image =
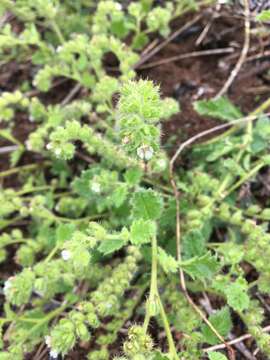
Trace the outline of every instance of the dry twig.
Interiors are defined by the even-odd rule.
[[[251,338],[252,338],[252,335],[250,334],[245,334],[228,342],[227,344],[229,345],[233,345],[235,344]],[[223,349],[226,347],[225,344],[219,344],[203,349],[204,352],[216,351],[217,350]],[[262,329],[262,331],[265,333],[270,332],[270,325],[267,326]]]
[[[249,2],[248,0],[244,0],[245,10],[245,36],[244,43],[241,54],[235,66],[226,82],[222,88],[215,97],[217,98],[224,95],[232,84],[239,72],[246,59],[249,50],[250,42],[250,15]]]
[[[184,59],[188,59],[194,57],[207,56],[225,54],[234,52],[234,49],[231,47],[227,48],[217,49],[208,50],[196,51],[184,54],[174,56],[164,59],[154,62],[138,67],[141,69],[146,69],[166,64],[172,62],[178,61]]]
[[[190,27],[196,23],[197,21],[201,19],[202,15],[199,15],[195,17],[195,18],[188,22],[183,26],[179,29],[173,33],[165,40],[157,46],[151,51],[144,56],[134,65],[134,69],[136,69],[138,68],[156,54],[161,50],[169,43],[178,36],[185,31]]]
[[[62,99],[61,105],[64,106],[68,104],[81,89],[82,87],[80,83],[77,83],[71,90],[63,100]]]
[[[5,146],[0,148],[0,155],[3,154],[4,154],[14,151],[18,149],[18,145],[11,145],[9,146]]]

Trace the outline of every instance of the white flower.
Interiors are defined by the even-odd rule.
[[[58,46],[56,49],[57,54],[58,53],[62,50],[63,46]]]
[[[95,193],[100,193],[101,191],[101,185],[97,182],[92,182],[91,185],[91,190]]]
[[[61,255],[63,259],[63,260],[68,261],[71,257],[71,252],[68,250],[63,250],[61,253]]]
[[[5,280],[3,291],[6,296],[8,292],[11,287],[12,287],[11,278],[9,279],[6,281]]]
[[[53,359],[57,359],[58,357],[58,352],[56,350],[52,350],[50,351],[50,355]]]
[[[29,121],[32,122],[36,121],[35,120],[35,119],[31,114],[29,117]]]
[[[50,143],[49,142],[46,146],[47,151],[48,150],[51,150],[52,148],[52,144]]]
[[[153,148],[151,146],[143,145],[137,149],[137,154],[140,159],[145,161],[149,161],[153,156],[154,152]]]
[[[115,3],[115,8],[119,11],[123,10],[122,9],[122,5],[119,3]]]
[[[61,149],[60,148],[56,148],[54,152],[55,152],[55,154],[57,157],[61,155]]]
[[[50,349],[51,345],[51,337],[50,336],[46,336],[45,339],[45,343]]]
[[[122,143],[126,145],[127,144],[130,142],[130,137],[129,136],[125,136],[122,140]]]
[[[26,146],[27,150],[31,151],[33,149],[30,141],[28,139],[26,142]]]

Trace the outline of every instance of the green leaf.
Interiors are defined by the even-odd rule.
[[[125,180],[128,184],[130,186],[134,186],[139,184],[143,175],[142,171],[140,169],[136,168],[131,168],[133,169],[128,169],[124,175]]]
[[[186,273],[188,273],[192,278],[196,278],[201,279],[210,278],[219,270],[220,266],[216,258],[209,253],[206,254],[200,257],[194,257],[186,261],[181,262],[180,265]]]
[[[76,229],[76,228],[74,224],[62,224],[58,226],[56,230],[56,237],[57,245],[61,245],[65,242],[70,240],[72,236],[72,235]]]
[[[248,285],[245,279],[241,278],[239,278],[233,283],[232,283],[225,288],[224,292],[227,298],[228,305],[229,305],[236,311],[237,311],[241,312],[249,307],[249,301],[250,303],[249,297],[247,293],[248,289]]]
[[[122,38],[123,38],[127,36],[129,32],[128,26],[126,24],[127,20],[126,19],[122,19],[119,21],[113,21],[111,25],[111,30],[117,37]]]
[[[230,121],[243,117],[243,115],[239,109],[230,102],[230,100],[225,97],[220,97],[216,99],[204,100],[196,101],[193,105],[195,110],[201,115],[203,115],[213,117],[217,119],[228,121]]]
[[[13,167],[18,163],[22,156],[24,151],[23,149],[19,147],[19,148],[15,150],[11,153],[10,158],[11,166]]]
[[[270,120],[269,118],[265,116],[261,116],[256,123],[254,130],[256,133],[257,134],[264,139],[269,139],[270,135]]]
[[[132,244],[137,245],[145,244],[151,242],[151,238],[156,235],[156,225],[153,221],[140,219],[134,221],[131,226],[130,233],[130,239]]]
[[[132,42],[132,46],[135,50],[139,50],[143,48],[147,43],[149,40],[148,36],[147,35],[143,33],[139,33],[134,37]]]
[[[173,256],[172,256],[167,253],[161,248],[159,246],[158,251],[158,260],[163,269],[165,273],[169,273],[170,272],[174,273],[177,271],[178,267],[178,263]]]
[[[264,10],[257,15],[256,16],[256,20],[261,21],[270,21],[270,10]]]
[[[219,352],[209,352],[208,355],[210,360],[227,360],[227,357],[221,353]]]
[[[81,77],[81,83],[86,87],[91,89],[94,85],[95,84],[95,80],[94,77],[87,72],[84,72]]]
[[[127,197],[128,193],[128,189],[126,184],[119,184],[119,185],[112,193],[110,197],[110,199],[112,203],[115,207],[119,208],[125,201]]]
[[[92,179],[94,175],[94,170],[92,169],[87,169],[89,170],[84,170],[80,175],[80,177],[76,177],[72,183],[72,187],[75,192],[76,193],[85,198],[89,199],[89,198],[91,195],[91,186],[90,186]]]
[[[232,323],[229,308],[227,307],[223,307],[223,308],[219,310],[210,316],[209,319],[210,322],[221,336],[226,337],[231,330],[232,326]],[[212,345],[218,344],[220,340],[218,338],[210,328],[210,327],[205,324],[204,323],[201,327],[202,333],[206,342]]]
[[[154,357],[150,359],[155,360],[170,360],[170,358],[164,354],[163,354],[159,351],[157,351],[154,353]]]
[[[199,256],[203,255],[206,251],[206,242],[207,238],[203,234],[202,230],[197,229],[193,229],[189,231],[183,236],[183,250],[185,257],[186,258],[190,258],[195,256]]]
[[[252,141],[250,145],[251,151],[254,154],[256,154],[268,148],[268,142],[260,136],[259,136],[255,133],[253,136]]]
[[[144,189],[135,193],[132,199],[132,211],[134,219],[154,220],[158,219],[161,215],[163,208],[163,200],[161,196],[156,192],[150,189],[146,190]]]
[[[126,240],[124,239],[110,239],[102,241],[98,249],[103,255],[107,255],[112,253],[120,249],[126,244]]]

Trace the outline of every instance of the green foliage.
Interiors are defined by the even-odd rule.
[[[210,255],[212,254],[208,253],[200,257],[195,257],[185,261],[181,262],[180,265],[183,269],[188,274],[193,278],[203,279],[208,278],[212,278],[214,274],[218,271],[220,267],[219,263],[215,257],[214,257]]]
[[[220,97],[216,99],[205,100],[201,100],[194,103],[194,108],[200,115],[204,115],[216,118],[221,120],[230,121],[243,117],[243,116],[240,110],[230,102],[227,98],[224,97]]]
[[[35,277],[34,273],[31,270],[26,268],[20,274],[15,277],[11,277],[5,282],[4,289],[4,293],[7,301],[14,305],[19,306],[28,303],[33,289]]]
[[[177,103],[172,101],[173,103],[168,108],[166,100],[160,100],[159,88],[149,81],[140,80],[137,82],[129,82],[123,86],[120,93],[121,97],[118,106],[119,125],[122,141],[127,151],[133,153],[135,150],[140,160],[149,161],[154,156],[159,149],[160,133],[160,129],[157,124],[161,118],[168,117],[179,111]]]
[[[205,358],[205,344],[217,344],[219,339],[201,318],[180,289],[179,271],[190,296],[198,300],[203,292],[223,308],[214,311],[209,320],[220,335],[226,338],[240,318],[262,353],[270,356],[269,335],[264,332],[265,317],[263,308],[254,298],[257,291],[266,296],[270,294],[269,231],[270,207],[266,196],[262,202],[263,186],[269,165],[270,119],[261,112],[270,105],[266,102],[257,111],[258,119],[183,151],[181,162],[174,165],[174,176],[179,193],[180,225],[176,242],[176,203],[169,170],[171,144],[162,139],[163,122],[180,111],[178,101],[163,97],[159,86],[154,81],[136,78],[136,69],[143,52],[158,33],[163,37],[169,37],[171,20],[188,11],[198,9],[203,2],[187,0],[167,1],[160,5],[151,0],[120,2],[115,1],[67,0],[18,0],[2,0],[0,7],[1,20],[0,39],[1,66],[23,68],[23,79],[3,85],[0,101],[1,138],[16,148],[10,154],[10,168],[1,172],[0,209],[0,255],[3,279],[0,327],[0,359],[22,360],[27,356],[33,357],[38,346],[45,341],[52,357],[67,356],[74,347],[89,348],[88,360],[109,360],[117,346],[118,360],[197,360]],[[228,122],[243,117],[241,110],[226,97],[199,100],[194,103],[194,109],[201,115]],[[156,336],[165,331],[167,345],[154,343],[148,330],[154,323]],[[208,352],[209,360],[227,359],[221,352]],[[265,22],[269,13],[263,11],[256,19]],[[5,20],[8,15],[15,16],[10,24]],[[22,138],[18,134],[21,127],[26,128]]]
[[[158,219],[161,215],[163,207],[163,201],[161,195],[154,191],[150,189],[146,190],[145,189],[135,192],[132,198],[132,214],[135,219],[154,220]]]
[[[249,298],[247,294],[247,290],[248,290],[247,284],[244,279],[238,278],[237,281],[229,285],[224,291],[226,295],[228,303],[234,310],[241,312],[249,307]]]
[[[218,332],[219,334],[225,338],[231,330],[232,326],[232,323],[229,310],[228,307],[224,307],[213,314],[208,318],[210,322]],[[219,339],[217,337],[213,332],[206,324],[202,325],[202,333],[206,342],[212,345],[219,343]]]
[[[256,20],[264,22],[265,21],[269,21],[270,19],[270,10],[263,10],[263,11],[256,15]]]
[[[155,235],[156,237],[156,228],[155,223],[149,220],[138,219],[138,220],[133,221],[130,232],[131,243],[135,245],[140,245],[145,244],[151,242],[151,240]]]
[[[176,272],[179,267],[179,265],[176,260],[172,256],[168,254],[161,248],[159,248],[158,251],[158,260],[165,273],[170,273],[168,272],[176,273]]]
[[[209,359],[212,360],[227,360],[227,357],[224,355],[218,352],[211,352],[213,351],[209,352]]]

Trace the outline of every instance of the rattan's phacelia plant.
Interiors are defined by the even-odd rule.
[[[4,16],[0,31],[1,65],[16,61],[27,70],[27,80],[5,85],[0,97],[0,136],[12,145],[11,168],[0,172],[1,183],[0,194],[0,254],[2,285],[0,330],[0,360],[19,360],[38,357],[44,347],[50,358],[65,358],[74,350],[84,349],[84,357],[90,360],[180,360],[226,360],[225,351],[214,351],[212,347],[227,339],[238,318],[243,323],[261,353],[270,355],[269,336],[263,326],[267,317],[255,294],[270,295],[269,234],[270,205],[268,200],[261,201],[259,173],[263,173],[269,166],[270,119],[262,113],[270,106],[268,99],[249,115],[252,120],[235,123],[244,114],[226,98],[196,101],[193,108],[201,115],[233,123],[228,131],[192,148],[184,154],[188,166],[174,166],[174,180],[180,196],[176,199],[173,188],[170,158],[161,122],[180,112],[179,104],[171,98],[162,98],[157,84],[150,80],[136,79],[136,66],[141,59],[140,52],[149,44],[153,31],[166,38],[169,34],[171,19],[211,1],[167,1],[162,6],[150,0],[128,2],[79,0],[75,2],[52,0],[1,0],[0,11]],[[207,323],[202,315],[203,305],[195,311],[189,295],[195,293],[197,298],[214,299]],[[19,121],[25,121],[29,130],[23,140],[16,137]],[[180,245],[174,227],[179,219],[181,224]],[[4,21],[11,16],[20,24],[19,29]],[[9,176],[14,176],[15,184],[5,182]],[[177,200],[180,204],[180,215],[176,220]],[[72,90],[67,94],[61,95],[65,86]]]

